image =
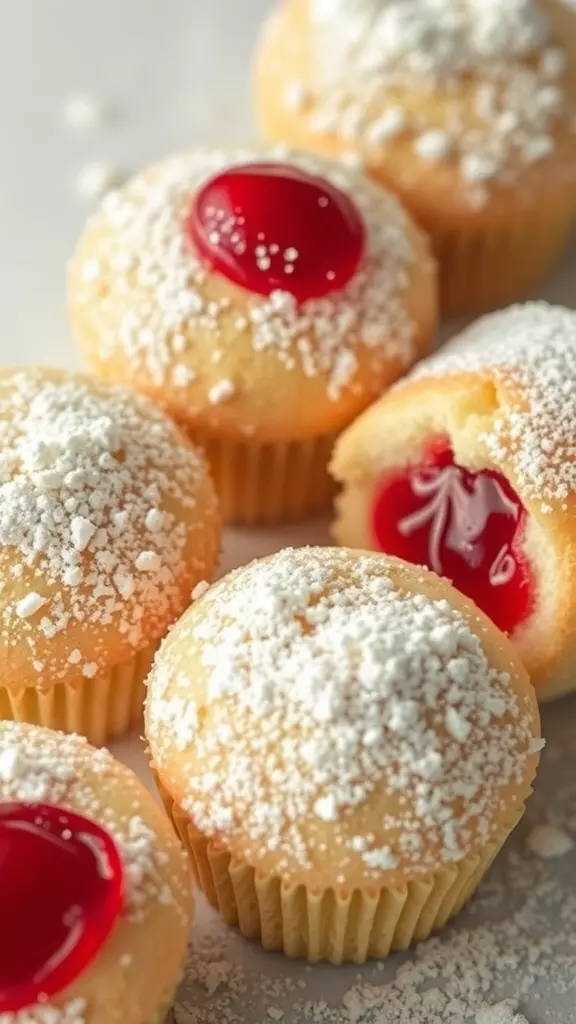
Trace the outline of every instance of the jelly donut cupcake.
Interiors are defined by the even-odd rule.
[[[159,651],[149,682],[145,730],[164,803],[190,855],[196,882],[227,921],[269,948],[315,960],[363,962],[405,948],[443,926],[464,905],[523,812],[537,765],[541,745],[536,697],[514,646],[473,604],[435,575],[396,560],[339,548],[287,550],[233,573],[204,594],[181,619]]]
[[[125,731],[142,713],[145,679],[159,640],[190,602],[196,584],[210,577],[219,552],[220,526],[214,490],[203,456],[159,409],[143,396],[84,377],[50,369],[2,370],[0,376],[0,716],[80,733],[99,744]]]
[[[441,305],[447,314],[477,313],[527,297],[537,282],[548,274],[565,246],[576,202],[576,20],[572,12],[551,0],[306,0],[288,0],[268,19],[260,42],[255,68],[255,100],[263,135],[270,141],[282,140],[333,157],[340,154],[361,162],[376,181],[395,191],[432,238],[441,269]]]
[[[192,903],[188,868],[172,828],[153,798],[135,776],[107,752],[91,748],[84,739],[21,723],[0,722],[0,849],[2,869],[0,988],[0,1020],[5,1024],[162,1024],[183,970],[192,916]]]
[[[79,244],[69,275],[69,303],[74,334],[94,371],[107,379],[126,383],[151,395],[206,450],[214,472],[224,517],[231,522],[272,522],[303,516],[326,504],[333,491],[325,468],[336,434],[430,347],[436,316],[435,272],[426,241],[396,200],[353,171],[286,151],[237,150],[233,152],[199,151],[173,158],[137,176],[122,190],[107,198]]]
[[[344,545],[375,549],[426,565],[448,578],[514,639],[541,698],[553,696],[575,686],[576,585],[573,569],[576,559],[576,539],[572,525],[576,511],[576,312],[535,302],[486,317],[456,339],[363,416],[340,438],[331,469],[343,488],[333,535]]]

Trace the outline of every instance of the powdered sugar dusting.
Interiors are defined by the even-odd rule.
[[[543,3],[535,0],[461,0],[359,0],[310,0],[316,73],[312,83],[294,83],[285,100],[286,108],[297,84],[307,100],[304,112],[313,133],[338,133],[344,146],[356,140],[383,145],[401,135],[411,138],[414,150],[425,159],[443,160],[454,157],[458,163],[462,185],[469,190],[470,202],[480,205],[478,197],[488,195],[486,186],[495,180],[511,185],[523,169],[555,153],[557,125],[570,130],[571,114],[565,79],[567,55],[553,38]],[[438,95],[444,102],[432,105],[433,114],[427,115],[423,103],[414,112],[413,91]],[[394,126],[380,132],[379,124]]]
[[[131,648],[138,649],[157,638],[185,605],[181,590],[188,579],[193,584],[193,565],[183,563],[183,554],[193,534],[204,527],[203,521],[193,522],[197,496],[206,479],[203,460],[153,404],[122,389],[93,384],[85,378],[42,371],[5,372],[0,378],[0,555],[5,561],[7,575],[20,582],[15,602],[6,581],[2,585],[1,616],[2,642],[5,650],[24,636],[33,656],[37,646],[79,624],[94,630],[114,623]],[[75,642],[70,650],[57,644],[46,668],[56,678],[81,661]],[[83,674],[90,678],[100,666],[91,657]],[[95,653],[105,661],[108,652],[103,648]]]
[[[409,237],[407,218],[396,199],[352,171],[283,149],[265,153],[266,159],[294,163],[317,175],[321,175],[352,196],[366,223],[369,247],[360,270],[342,291],[299,305],[288,291],[274,291],[268,298],[249,294],[240,318],[233,316],[229,297],[215,298],[210,290],[210,274],[193,248],[184,225],[195,193],[210,177],[235,164],[262,160],[263,154],[253,150],[232,152],[203,151],[173,158],[153,171],[136,177],[126,188],[107,198],[95,222],[96,232],[89,234],[90,244],[73,265],[73,302],[92,323],[99,339],[99,357],[110,360],[121,349],[134,371],[144,371],[155,385],[181,386],[189,369],[196,380],[195,332],[210,336],[216,357],[234,346],[237,332],[249,332],[255,352],[271,351],[287,369],[300,368],[308,375],[326,374],[328,396],[335,401],[354,378],[359,351],[369,352],[375,368],[395,357],[407,366],[412,361],[415,329],[402,298],[408,280],[407,271],[415,257]],[[224,380],[206,398],[211,403],[230,397],[232,384]]]
[[[15,1012],[0,1013],[0,1024],[86,1024],[86,1005],[84,1000],[77,999],[60,1008],[46,1004],[34,1006],[21,1011]]]
[[[564,509],[567,498],[576,492],[576,312],[540,302],[510,308],[484,318],[465,331],[436,355],[420,364],[412,377],[478,372],[492,379],[498,388],[499,405],[490,429],[479,436],[497,465],[505,457],[512,459],[515,474],[522,494],[540,502],[544,513],[558,502]]]
[[[177,732],[180,750],[194,751],[193,765],[186,770],[187,795],[183,805],[201,830],[209,835],[248,836],[255,849],[279,854],[281,872],[291,873],[294,859],[307,868],[315,845],[310,828],[316,821],[334,824],[343,863],[358,863],[367,878],[375,878],[401,864],[418,874],[461,859],[477,839],[482,845],[491,839],[506,784],[525,796],[529,756],[534,752],[532,712],[511,692],[508,676],[492,669],[471,626],[446,602],[398,591],[392,581],[386,560],[376,556],[355,556],[338,549],[287,550],[233,574],[198,600],[160,653],[149,684],[148,735],[154,758],[160,768]],[[207,708],[194,702],[194,682],[187,674],[191,659],[172,643],[176,635],[188,637],[205,674],[210,727],[198,725]],[[353,830],[354,813],[387,793],[381,836],[369,835],[359,844]],[[195,709],[198,717],[187,722],[189,734],[183,734],[183,705]]]

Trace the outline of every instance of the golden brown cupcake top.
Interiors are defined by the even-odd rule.
[[[123,902],[119,918],[98,954],[66,989],[43,1004],[0,1016],[4,1024],[144,1024],[170,999],[178,979],[178,969],[184,960],[192,913],[189,875],[185,860],[169,824],[149,792],[129,769],[117,762],[108,751],[94,749],[83,739],[20,723],[0,722],[0,802],[48,805],[79,814],[100,826],[112,839],[120,855],[123,873]]]
[[[512,645],[473,605],[432,574],[393,559],[340,549],[287,550],[232,574],[202,596],[177,625],[159,652],[150,680],[146,727],[154,761],[170,794],[204,834],[242,860],[295,884],[354,887],[403,881],[454,863],[479,849],[514,823],[529,792],[540,745],[535,696]]]
[[[370,164],[370,153],[409,142],[412,156],[430,167],[457,166],[462,185],[466,187],[469,205],[483,207],[494,184],[509,184],[531,167],[553,157],[572,157],[564,172],[573,174],[576,95],[574,71],[575,17],[547,0],[363,0],[293,0],[294,18],[303,17],[310,38],[306,45],[307,61],[298,63],[304,77],[285,84],[284,107],[304,116],[312,133],[338,136],[344,146],[363,147]],[[273,34],[283,21],[271,22],[267,31]]]
[[[0,643],[3,659],[3,685],[48,687],[75,674],[89,679],[161,637],[175,617],[188,605],[192,588],[212,571],[218,547],[219,528],[215,498],[202,455],[185,439],[176,426],[145,398],[61,370],[3,370],[0,377]]]
[[[93,366],[105,377],[123,380],[156,395],[178,420],[227,436],[260,436],[272,440],[328,433],[347,422],[420,354],[434,327],[436,312],[435,277],[427,243],[396,198],[344,166],[278,148],[273,150],[198,151],[174,157],[136,176],[125,188],[109,196],[87,229],[72,262],[69,280],[70,309],[75,334]],[[198,250],[187,226],[196,195],[209,180],[227,169],[264,162],[298,168],[330,183],[352,200],[366,236],[360,265],[344,287],[320,297],[298,301],[290,290],[290,275],[284,274],[285,285],[260,295],[214,271]],[[279,250],[273,232],[264,233],[253,254],[254,267],[269,265]],[[288,248],[286,252],[293,261],[300,256]],[[244,224],[236,228],[241,239]]]

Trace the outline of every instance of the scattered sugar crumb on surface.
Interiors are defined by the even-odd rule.
[[[119,184],[122,176],[118,167],[111,163],[103,160],[86,164],[78,174],[76,182],[76,191],[80,199],[88,202],[100,199],[108,193]]]
[[[487,1005],[479,1010],[475,1017],[475,1024],[530,1024],[527,1020],[518,1010],[517,1004],[513,1001],[506,1000],[499,1003],[491,1005]]]
[[[574,849],[575,844],[570,835],[562,829],[548,824],[540,824],[533,827],[529,833],[526,841],[528,849],[537,856],[543,859],[553,859],[563,857]]]
[[[108,105],[97,97],[85,93],[79,92],[70,94],[65,101],[62,113],[64,122],[68,128],[74,131],[88,131],[102,126],[108,118]]]

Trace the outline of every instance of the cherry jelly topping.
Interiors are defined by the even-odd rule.
[[[0,803],[0,930],[2,950],[0,957],[0,1013],[14,1012],[49,998],[65,989],[92,961],[109,935],[122,909],[123,891],[123,867],[118,850],[110,836],[92,821],[54,806],[36,804]]]
[[[273,163],[254,163],[235,166],[211,178],[197,194],[187,221],[187,230],[202,259],[232,282],[255,293],[267,296],[275,290],[288,291],[299,301],[322,297],[345,286],[358,269],[365,248],[365,231],[362,217],[351,199],[327,180],[310,174],[296,166]]]
[[[458,589],[467,595],[503,630],[511,633],[532,611],[533,594],[530,570],[521,549],[526,517],[524,508],[508,482],[501,474],[491,471],[472,472],[457,465],[447,442],[439,441],[432,445],[421,464],[389,475],[382,481],[372,513],[373,531],[380,549],[413,563],[425,565],[451,580]]]

